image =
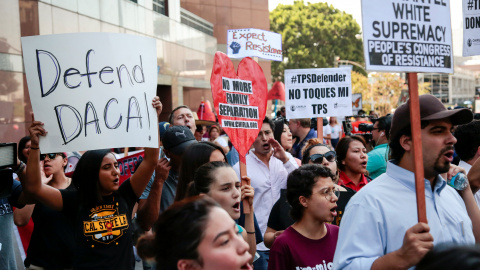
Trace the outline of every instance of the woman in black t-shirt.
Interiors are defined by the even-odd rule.
[[[39,136],[45,136],[46,132],[42,123],[33,119],[30,129],[31,145],[27,168],[27,179],[22,184],[25,192],[32,196],[37,201],[57,211],[61,211],[72,221],[76,244],[73,261],[73,269],[134,269],[134,262],[131,234],[131,218],[134,205],[144,190],[156,166],[159,153],[159,148],[146,148],[144,160],[131,178],[120,185],[119,180],[120,173],[117,160],[111,150],[99,150],[87,151],[78,162],[72,178],[73,183],[77,190],[59,190],[41,183],[39,160]],[[152,102],[158,116],[161,112],[162,105],[157,96]]]

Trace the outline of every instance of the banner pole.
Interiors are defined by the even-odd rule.
[[[413,142],[414,166],[415,182],[417,206],[417,213],[419,222],[427,223],[426,211],[425,194],[424,172],[421,135],[421,127],[419,101],[418,86],[417,73],[408,73],[408,82],[410,101],[410,113],[411,131]]]
[[[317,138],[321,140],[323,144],[323,119],[322,117],[318,117],[317,120]]]
[[[239,160],[240,169],[240,173],[241,177],[246,176],[247,176],[246,158],[242,156],[240,156],[240,162]],[[248,201],[248,197],[243,200],[243,210],[244,214],[249,214],[251,213],[251,209]],[[241,181],[241,185],[250,185],[250,181],[247,181],[243,179]]]

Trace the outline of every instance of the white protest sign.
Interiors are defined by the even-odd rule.
[[[357,115],[360,110],[363,109],[362,98],[362,94],[360,93],[356,93],[352,94],[352,109],[353,115]]]
[[[155,39],[124,34],[102,33],[76,33],[68,34],[22,37],[23,56],[30,97],[36,120],[43,122],[48,134],[41,138],[41,152],[46,153],[132,146],[158,147],[158,128],[156,112],[152,105],[152,100],[156,94],[157,77],[156,50]]]
[[[251,28],[246,29],[233,29],[227,31],[227,53],[228,57],[233,58],[256,57],[276,61],[282,61],[282,38],[280,34],[263,30]]]
[[[463,56],[467,56],[480,55],[480,0],[463,0]]]
[[[297,69],[285,70],[286,110],[287,119],[310,118],[333,116],[344,116],[352,114],[352,98],[351,69],[347,68],[326,68],[322,69]]]
[[[453,73],[453,56],[449,0],[362,0],[362,7],[364,51],[367,70],[405,72],[428,72]]]

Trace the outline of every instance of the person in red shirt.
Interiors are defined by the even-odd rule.
[[[359,125],[363,123],[366,124],[372,124],[368,119],[365,114],[365,111],[361,110],[359,110],[358,114],[355,118],[355,120],[356,121],[352,122],[352,129],[351,133],[354,134],[362,134],[363,132],[359,130]]]
[[[340,171],[338,184],[349,188],[358,191],[369,182],[369,178],[366,176],[367,172],[366,168],[368,159],[365,140],[360,136],[346,136],[338,142],[336,149],[337,157],[337,166]]]

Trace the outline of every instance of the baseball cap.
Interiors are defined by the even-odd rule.
[[[452,125],[459,125],[471,122],[473,118],[473,113],[469,109],[465,108],[461,109],[447,110],[443,104],[434,95],[426,94],[419,96],[420,112],[420,120],[438,120],[448,118],[450,118]],[[390,138],[396,138],[401,130],[410,125],[410,98],[408,101],[397,108],[393,116],[390,132]]]
[[[171,123],[167,122],[163,121],[165,122],[160,122],[159,125],[160,138],[162,138],[168,128],[169,128],[170,124]]]
[[[185,126],[174,126],[170,125],[170,126],[165,132],[161,139],[165,149],[173,153],[173,154],[180,155],[184,152],[186,148],[192,144],[197,142],[195,138],[189,128]]]

